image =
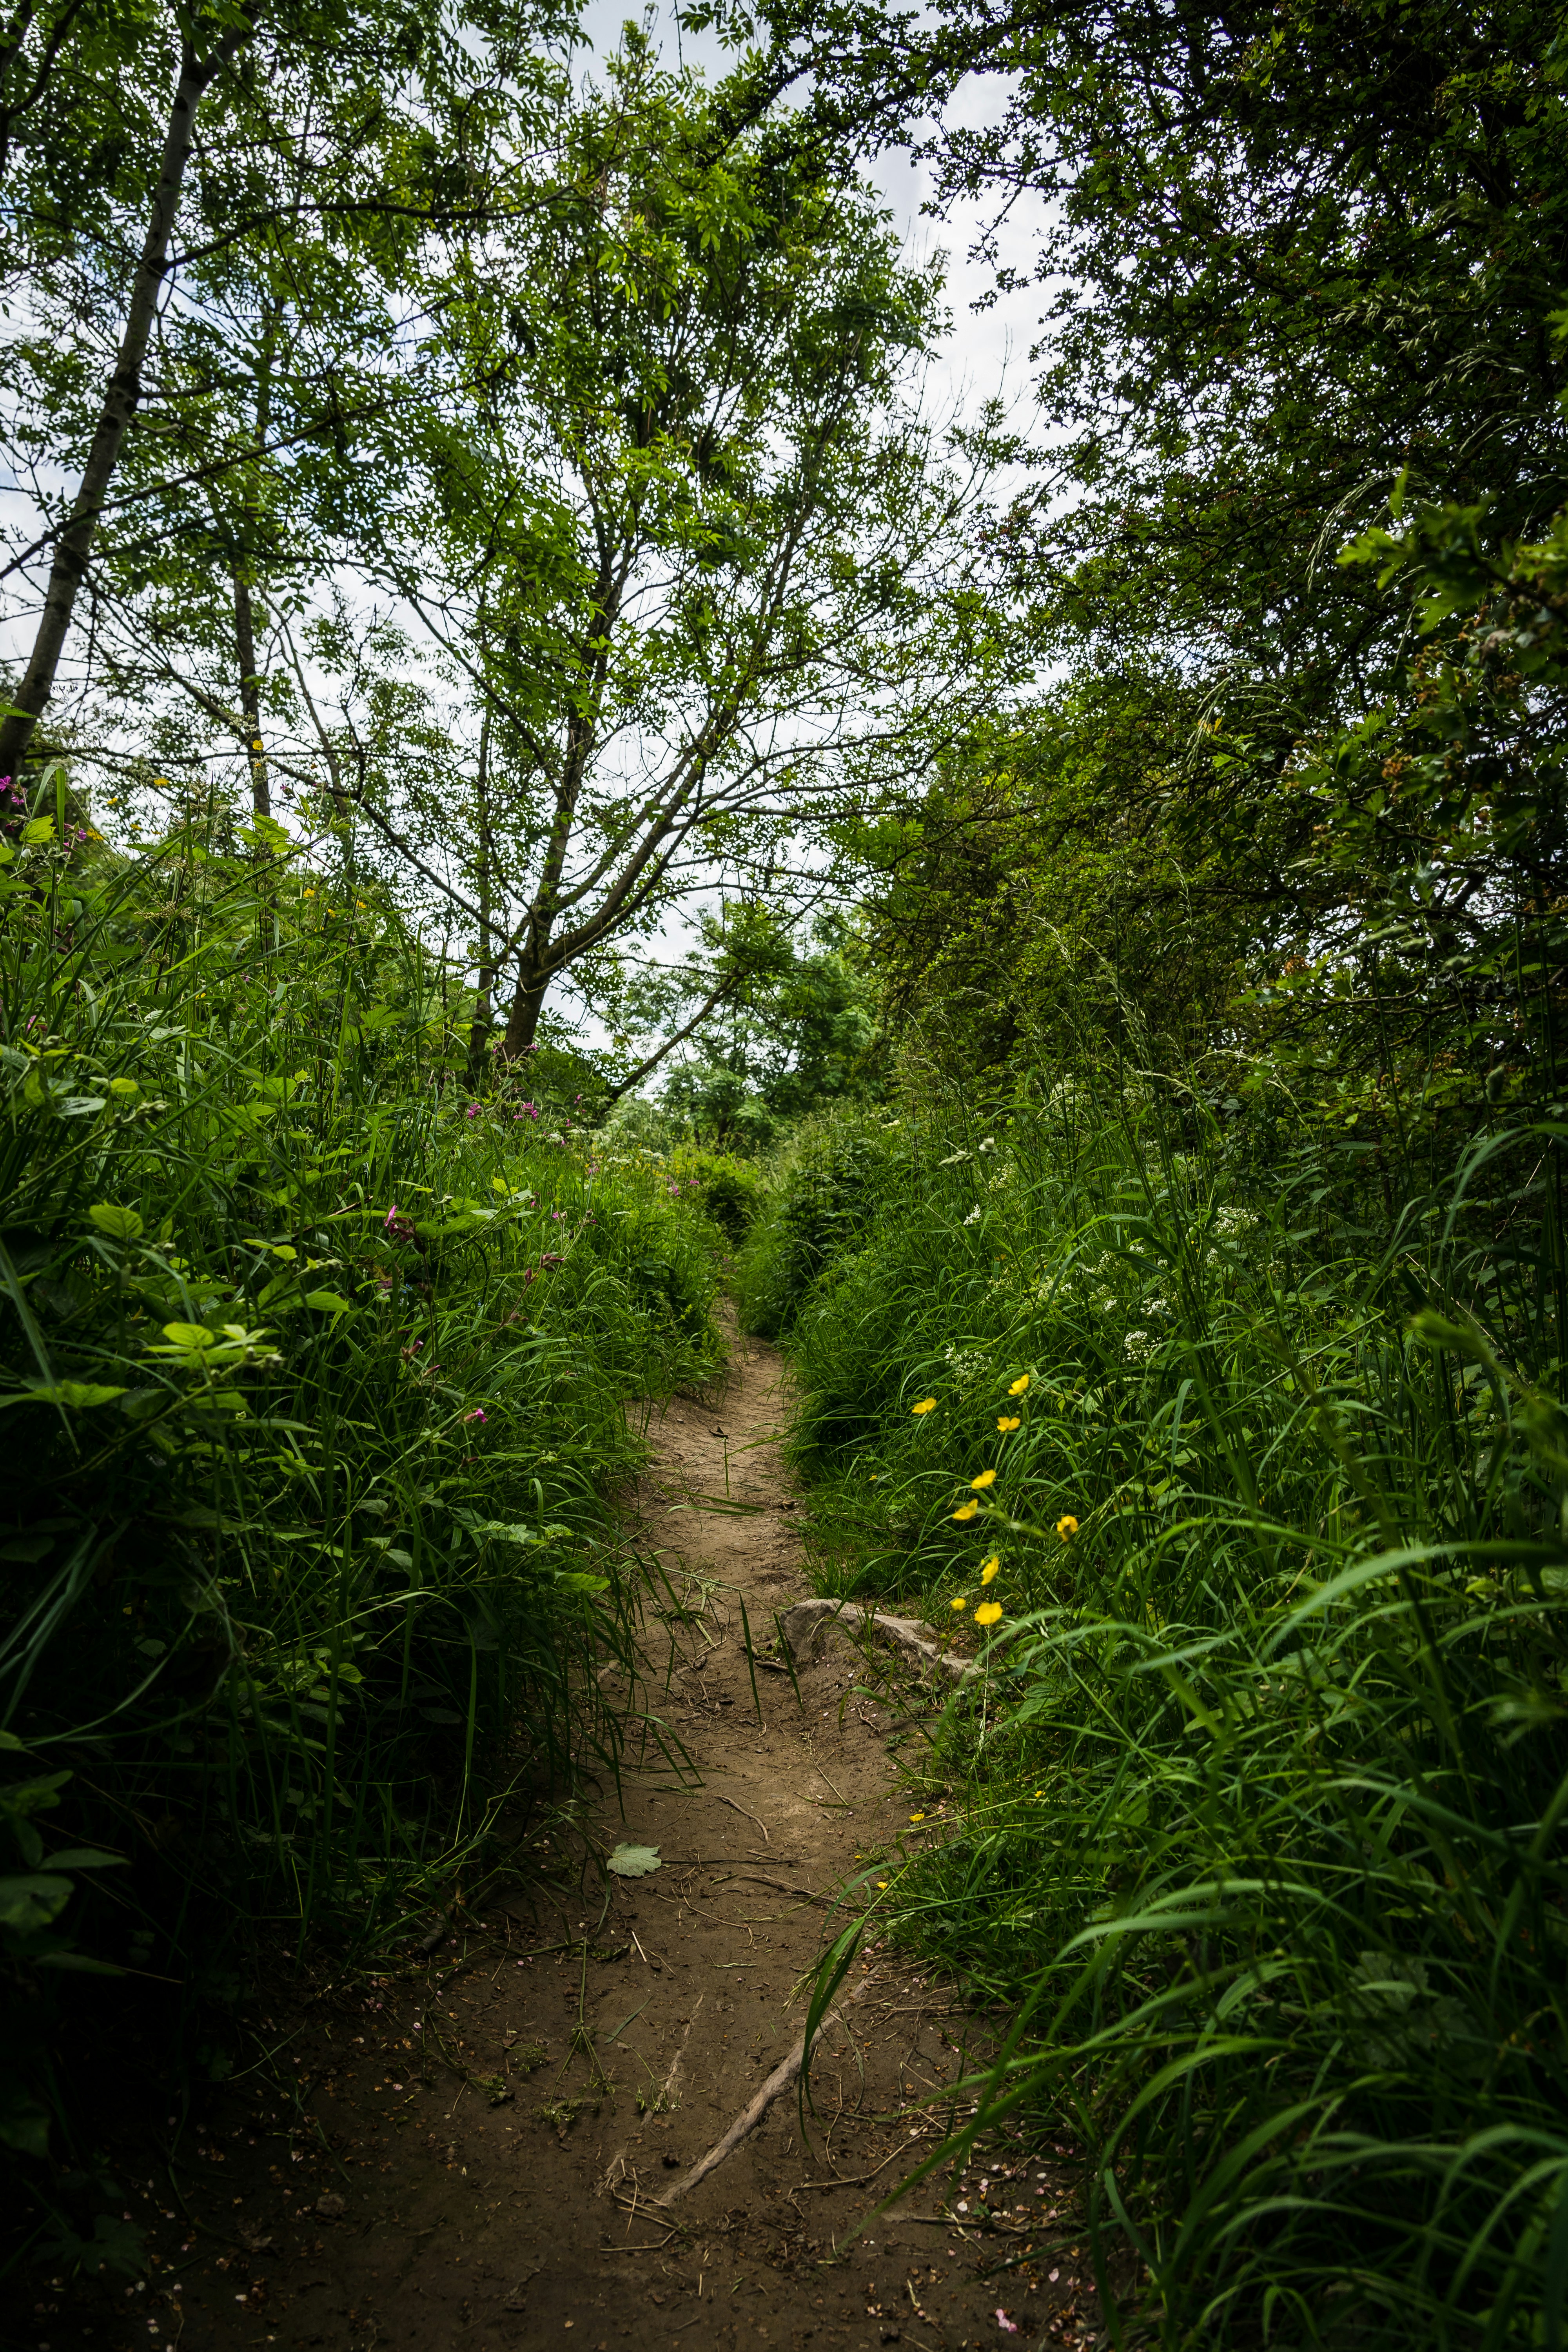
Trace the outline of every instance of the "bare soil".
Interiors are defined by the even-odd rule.
[[[175,2346],[187,2352],[569,2347],[731,2347],[1088,2344],[1094,2317],[1064,2187],[1008,2139],[993,2140],[959,2183],[937,2174],[889,2213],[874,2210],[952,2114],[924,2103],[956,2079],[986,2037],[950,1989],[877,1947],[860,1956],[813,2057],[805,2123],[792,2090],[710,2178],[664,2206],[802,2033],[807,1976],[847,1916],[839,1889],[941,1822],[900,1793],[889,1737],[941,1700],[835,1635],[798,1675],[748,1664],[742,1603],[755,1655],[773,1642],[774,1615],[805,1591],[798,1518],[777,1445],[787,1412],[782,1360],[756,1341],[739,1340],[724,1387],[652,1412],[653,1463],[632,1500],[629,1538],[658,1557],[674,1598],[647,1622],[645,1681],[633,1698],[651,1719],[618,1793],[605,1790],[595,1829],[602,1843],[657,1846],[659,1869],[565,1901],[558,1919],[522,1903],[447,1934],[420,1965],[270,2015],[269,2066],[226,2088],[167,2173],[146,2155],[132,2210],[153,2224],[158,2260],[149,2284],[113,2290],[86,2322],[45,2294],[30,2315],[29,2347]]]

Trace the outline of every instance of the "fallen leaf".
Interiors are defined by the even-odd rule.
[[[633,1878],[649,1874],[662,1866],[658,1847],[621,1843],[609,1855],[606,1867],[616,1875]]]

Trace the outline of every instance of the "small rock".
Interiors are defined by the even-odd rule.
[[[317,2199],[315,2210],[327,2219],[335,2219],[342,2216],[345,2209],[344,2200],[342,2196],[332,2192],[329,2192]]]

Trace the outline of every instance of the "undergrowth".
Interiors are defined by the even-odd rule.
[[[827,1121],[796,1141],[740,1267],[744,1312],[791,1342],[805,1398],[798,1429],[825,1589],[913,1599],[966,1646],[979,1609],[984,1675],[939,1721],[928,1769],[960,1801],[915,1823],[866,1919],[940,1961],[1014,2021],[955,2151],[1006,2112],[1077,2149],[1097,2274],[1117,2343],[1494,2347],[1556,2342],[1568,2273],[1568,1854],[1567,1423],[1557,1401],[1564,1309],[1561,1128],[1552,1122],[1475,1137],[1443,1187],[1400,1195],[1384,1156],[1142,1086],[1062,1087],[994,1108]],[[1143,2284],[1118,2313],[1130,2248]]]
[[[212,2017],[241,1996],[258,1950],[371,1952],[497,1872],[525,1875],[586,1774],[615,1775],[626,1726],[599,1696],[603,1662],[633,1663],[639,1570],[617,1542],[608,1492],[643,1456],[626,1402],[708,1375],[720,1353],[710,1310],[721,1237],[646,1153],[574,1131],[559,1105],[502,1082],[474,1094],[444,1006],[442,969],[374,890],[265,855],[222,856],[195,824],[129,863],[99,847],[63,806],[11,827],[0,870],[0,1398],[8,1445],[0,1537],[6,1600],[0,1644],[0,1930],[4,1942],[0,2126],[57,2260],[89,2227],[98,2105],[79,2061],[163,1988],[166,2079],[225,2063]]]

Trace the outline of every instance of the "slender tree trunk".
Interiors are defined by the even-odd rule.
[[[470,1084],[476,1090],[483,1079],[485,1052],[492,1024],[492,993],[496,973],[492,925],[492,858],[488,792],[491,716],[488,706],[481,723],[479,756],[477,798],[479,839],[479,969],[468,1045],[468,1070]]]
[[[0,773],[16,773],[51,693],[107,491],[140,397],[142,365],[166,271],[168,251],[193,142],[196,110],[211,80],[254,30],[248,19],[226,35],[207,59],[199,63],[187,47],[183,57],[150,216],[115,367],[109,381],[86,465],[68,523],[58,541],[43,611],[26,674],[15,696],[16,713],[0,723]]]
[[[245,530],[242,551],[234,572],[236,645],[239,669],[240,702],[245,726],[254,812],[259,816],[271,816],[270,793],[260,721],[260,677],[256,657],[253,603],[249,566],[254,562],[261,517],[258,459],[249,477],[244,508]],[[269,309],[265,318],[256,404],[256,445],[258,451],[265,449],[270,425],[270,380],[277,320],[277,310]]]
[[[239,670],[240,702],[245,723],[253,807],[256,815],[269,817],[272,812],[260,718],[259,677],[256,657],[252,596],[243,568],[236,568],[233,583],[236,644]]]

